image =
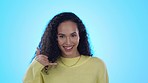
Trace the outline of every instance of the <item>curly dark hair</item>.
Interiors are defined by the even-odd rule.
[[[58,45],[57,36],[57,28],[59,25],[61,23],[65,21],[71,21],[76,23],[79,31],[79,34],[80,38],[78,48],[77,48],[79,53],[81,54],[79,55],[91,56],[92,56],[92,55],[89,42],[88,41],[88,35],[85,27],[80,18],[73,13],[71,12],[64,12],[59,14],[58,14],[51,19],[45,30],[45,32],[44,32],[38,47],[40,49],[40,53],[44,55],[48,56],[48,60],[54,62],[58,59],[58,57],[62,55],[61,51]]]

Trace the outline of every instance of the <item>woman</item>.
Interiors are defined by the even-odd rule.
[[[96,57],[92,57],[88,40],[86,29],[80,18],[75,15],[74,13],[68,12],[64,12],[55,16],[49,23],[41,39],[41,41],[37,50],[36,57],[35,57],[25,75],[23,82],[26,83],[108,83],[108,77],[106,68],[104,63],[100,59]]]

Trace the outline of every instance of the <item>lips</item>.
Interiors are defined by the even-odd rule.
[[[67,52],[71,51],[73,47],[74,46],[63,46],[64,50]]]

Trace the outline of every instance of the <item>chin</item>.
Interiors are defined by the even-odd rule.
[[[69,57],[73,55],[72,53],[64,53],[65,56]]]

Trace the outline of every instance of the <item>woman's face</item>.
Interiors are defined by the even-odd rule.
[[[77,24],[71,21],[65,21],[61,23],[58,27],[58,32],[57,36],[58,38],[58,42],[59,48],[60,48],[62,52],[62,56],[67,57],[71,58],[69,57],[75,57],[80,55],[77,49],[79,42],[80,37],[79,36],[79,32],[77,26]]]

